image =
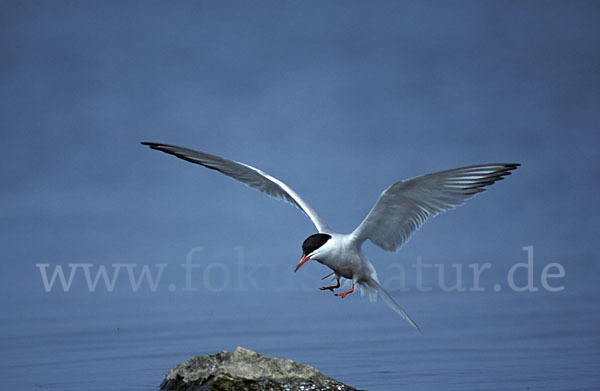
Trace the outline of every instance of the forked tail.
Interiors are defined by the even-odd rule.
[[[379,292],[386,304],[403,318],[407,321],[423,336],[423,333],[416,323],[410,317],[393,299],[381,286],[377,281],[372,279],[372,282],[375,286]]]

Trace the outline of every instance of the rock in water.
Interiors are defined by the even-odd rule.
[[[316,369],[305,364],[298,363],[288,359],[265,357],[253,351],[239,347],[233,352],[226,351],[206,356],[196,356],[183,363],[177,365],[170,370],[160,386],[161,391],[235,391],[240,390],[263,391],[291,391],[295,390],[336,391],[346,390],[351,391],[355,389],[323,375]]]

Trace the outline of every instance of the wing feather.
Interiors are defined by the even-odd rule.
[[[283,182],[256,168],[246,164],[226,159],[206,153],[190,149],[172,145],[152,142],[142,142],[142,144],[148,146],[152,149],[161,151],[170,154],[187,161],[215,170],[236,180],[243,183],[248,186],[275,198],[283,200],[293,205],[309,217],[319,232],[326,232],[330,230],[326,222],[303,200],[290,188]]]
[[[367,216],[351,235],[357,243],[361,243],[368,239],[378,246],[387,251],[395,251],[405,243],[415,231],[419,229],[429,218],[461,205],[467,200],[477,194],[484,191],[486,187],[502,179],[519,166],[516,162],[478,165],[443,171],[413,178],[395,183],[383,192]]]

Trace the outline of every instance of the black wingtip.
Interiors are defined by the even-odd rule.
[[[522,165],[519,163],[505,163],[504,165],[504,169],[500,171],[500,175],[503,176],[511,175],[513,170],[515,170]],[[499,179],[503,179],[502,177]]]
[[[505,163],[504,166],[505,166],[507,170],[514,170],[518,168],[518,167],[522,165],[519,163]]]
[[[153,148],[157,146],[158,145],[160,145],[160,143],[152,142],[148,142],[144,141],[140,143],[143,145],[148,146],[151,148]]]
[[[141,142],[141,144],[147,146],[151,149],[161,151],[166,152],[164,148],[170,146],[167,144],[165,144],[157,142],[149,142],[143,141],[145,142]]]

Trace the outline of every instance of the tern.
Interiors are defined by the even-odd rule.
[[[508,175],[521,164],[514,163],[481,164],[443,171],[416,177],[395,183],[383,191],[367,216],[353,232],[346,234],[335,232],[299,195],[283,182],[252,166],[195,150],[167,144],[152,142],[142,142],[143,145],[219,172],[273,197],[290,203],[308,216],[318,231],[305,239],[302,245],[302,255],[294,271],[310,260],[315,260],[334,271],[323,279],[331,277],[337,284],[320,288],[333,292],[341,286],[340,279],[350,280],[352,284],[350,290],[334,294],[344,299],[357,285],[373,302],[379,293],[386,303],[390,307],[422,334],[420,328],[380,285],[376,271],[361,249],[363,243],[368,239],[383,250],[391,252],[397,251],[429,218],[448,210],[453,209]]]

